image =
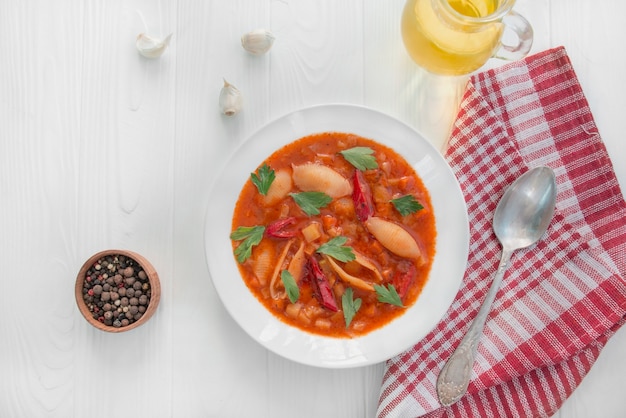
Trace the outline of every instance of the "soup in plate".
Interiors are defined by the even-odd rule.
[[[392,149],[371,139],[348,133],[325,132],[301,138],[277,150],[260,164],[243,186],[234,209],[230,236],[237,265],[247,287],[272,314],[285,323],[311,333],[337,338],[351,338],[366,334],[387,324],[414,304],[427,280],[435,253],[436,231],[434,214],[428,190],[411,165]]]

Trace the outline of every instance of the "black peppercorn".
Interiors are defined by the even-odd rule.
[[[122,282],[122,278],[123,279],[121,274],[116,274],[114,277],[114,284],[117,285]]]
[[[146,273],[135,260],[121,255],[108,255],[97,261],[86,273],[82,291],[84,300],[93,318],[108,326],[112,326],[117,328],[127,326],[139,320],[145,312],[150,301],[151,290]]]

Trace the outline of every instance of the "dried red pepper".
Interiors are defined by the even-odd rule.
[[[374,213],[374,209],[371,191],[369,186],[360,170],[355,170],[353,177],[353,191],[352,196],[357,217],[362,222],[366,221]]]
[[[298,232],[297,230],[284,230],[288,226],[296,223],[296,217],[288,217],[286,218],[277,220],[271,223],[266,227],[265,234],[267,237],[278,238],[292,238],[296,236]]]
[[[339,310],[333,293],[327,278],[325,274],[322,270],[317,260],[314,256],[310,256],[308,262],[309,267],[307,270],[309,271],[311,282],[317,287],[320,304],[325,308],[335,312]]]

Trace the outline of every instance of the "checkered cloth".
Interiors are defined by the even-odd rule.
[[[588,372],[606,342],[626,320],[626,206],[606,151],[565,49],[561,47],[470,77],[445,156],[457,176],[466,200],[470,222],[470,244],[467,270],[460,290],[444,318],[426,338],[408,351],[388,361],[382,385],[378,411],[378,417],[539,417],[554,414]],[[494,210],[506,187],[529,168],[541,165],[551,166],[556,173],[558,188],[557,209],[549,230],[536,246],[514,253],[481,338],[467,394],[457,403],[444,409],[438,401],[435,385],[439,372],[469,327],[492,281],[501,253],[501,248],[491,228]]]

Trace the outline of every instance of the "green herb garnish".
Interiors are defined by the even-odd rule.
[[[361,298],[353,299],[353,291],[351,288],[347,288],[342,296],[342,308],[346,324],[346,328],[348,328],[358,310],[360,309],[362,301]]]
[[[287,270],[283,270],[281,273],[281,279],[283,283],[288,297],[291,303],[295,303],[298,299],[300,294],[298,286],[294,278],[291,273]]]
[[[378,297],[378,301],[401,307],[404,307],[400,297],[397,292],[395,288],[392,284],[388,284],[386,289],[384,286],[374,284],[374,288]]]
[[[410,214],[414,213],[424,208],[412,195],[406,195],[395,199],[393,199],[390,201],[395,207],[402,216],[406,216]]]
[[[265,231],[265,227],[263,226],[244,227],[240,226],[235,231],[231,233],[230,238],[235,241],[244,241],[233,251],[239,263],[245,262],[251,255],[252,247],[258,244],[261,240]]]
[[[319,209],[324,207],[328,205],[332,200],[332,198],[326,194],[321,192],[303,192],[299,193],[290,193],[290,195],[303,211],[309,216],[316,215],[320,213]]]
[[[366,147],[354,147],[340,152],[346,160],[358,169],[362,171],[370,169],[375,169],[379,167],[375,158],[372,154],[374,153],[373,149]]]
[[[339,237],[335,237],[323,244],[317,249],[317,253],[324,254],[332,257],[339,261],[344,262],[353,261],[356,257],[352,248],[344,245],[347,241],[347,237],[340,236]]]
[[[256,186],[258,190],[262,195],[266,195],[271,185],[275,178],[275,172],[268,165],[264,163],[257,171],[257,173],[251,173],[251,179],[252,183]]]

